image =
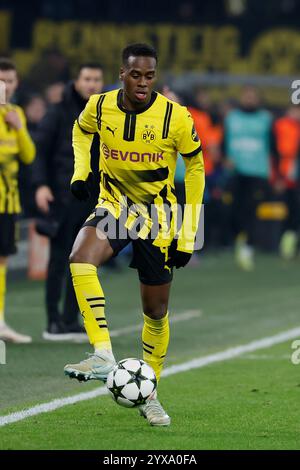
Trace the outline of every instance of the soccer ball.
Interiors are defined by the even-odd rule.
[[[109,392],[112,397],[118,404],[129,408],[139,406],[144,404],[148,398],[155,390],[157,386],[157,381],[153,368],[142,360],[133,358],[128,358],[119,361],[112,371],[108,375],[106,384]]]

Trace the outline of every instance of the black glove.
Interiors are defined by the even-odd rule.
[[[68,208],[65,202],[55,200],[49,204],[49,212],[38,217],[36,221],[36,230],[39,234],[47,237],[52,239],[56,237],[58,233],[62,223],[65,219]]]
[[[50,218],[51,217],[46,217],[38,220],[37,219],[35,229],[36,227],[36,232],[41,235],[45,236],[49,238],[55,238],[58,232],[59,228],[60,225],[58,221]]]
[[[91,194],[91,190],[93,183],[93,174],[89,173],[88,177],[85,181],[81,180],[77,180],[75,181],[71,184],[71,191],[74,196],[79,200],[81,201],[85,201],[89,199]]]
[[[187,253],[182,251],[179,251],[177,245],[177,239],[174,239],[172,242],[168,252],[168,263],[169,267],[174,267],[178,268],[183,267],[187,265],[192,255],[191,253]]]

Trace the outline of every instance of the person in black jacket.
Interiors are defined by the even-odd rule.
[[[93,172],[90,176],[89,199],[85,201],[77,201],[70,191],[70,182],[73,172],[72,128],[75,120],[84,108],[90,96],[101,92],[103,87],[103,70],[98,64],[82,64],[80,68],[76,79],[66,87],[62,102],[50,108],[41,122],[36,135],[37,158],[32,173],[33,184],[36,189],[35,198],[38,209],[44,214],[44,218],[38,221],[37,228],[39,233],[46,235],[50,238],[50,254],[46,284],[46,305],[48,325],[43,334],[43,339],[54,340],[73,340],[82,337],[84,330],[78,320],[79,311],[68,268],[68,256],[78,231],[96,204],[99,188],[99,142],[95,136],[91,149],[91,167]],[[64,292],[65,296],[62,315],[59,310],[59,304]]]
[[[22,212],[22,216],[26,219],[35,218],[40,215],[35,202],[35,189],[32,184],[31,178],[32,172],[32,167],[24,164],[20,161],[19,174],[19,182],[21,202]],[[29,94],[21,100],[20,105],[23,107],[27,121],[27,128],[32,139],[35,143],[37,135],[39,124],[45,115],[47,109],[45,100],[41,95],[35,94]]]

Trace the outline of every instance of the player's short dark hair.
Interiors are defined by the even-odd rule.
[[[4,57],[0,57],[0,70],[3,71],[8,71],[12,70],[16,71],[16,67],[14,63],[11,59]]]
[[[135,43],[127,46],[123,49],[122,54],[122,61],[123,65],[127,65],[129,56],[130,57],[131,56],[137,57],[135,56],[151,57],[155,58],[156,62],[158,62],[157,52],[156,51],[153,47],[148,45],[149,44],[141,43]]]
[[[99,70],[103,71],[103,67],[100,63],[94,62],[87,62],[80,64],[77,69],[77,72],[76,77],[78,78],[81,72],[84,68],[87,68]]]

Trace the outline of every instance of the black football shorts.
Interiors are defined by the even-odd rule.
[[[5,257],[16,253],[17,249],[16,247],[17,235],[17,228],[16,215],[14,214],[0,213],[0,256]]]
[[[99,222],[105,217],[108,222],[111,217],[111,223],[115,224],[116,230],[115,236],[112,237],[106,234],[108,240],[114,252],[113,256],[117,256],[120,251],[132,242],[133,256],[129,266],[138,270],[138,273],[140,282],[146,285],[160,285],[170,283],[173,277],[173,269],[166,265],[166,254],[160,247],[154,246],[151,239],[147,238],[144,240],[140,238],[132,239],[128,230],[124,225],[121,228],[121,219],[117,219],[105,208],[97,208],[91,215],[83,225],[84,226],[91,226],[96,228]],[[126,232],[126,237],[119,237],[120,233],[125,234]]]

